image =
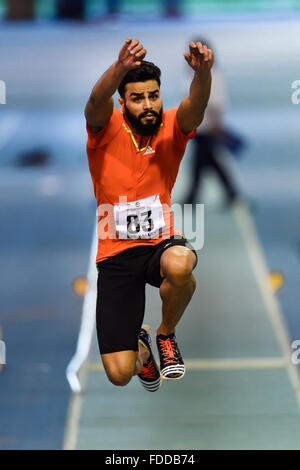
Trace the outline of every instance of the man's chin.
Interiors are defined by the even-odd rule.
[[[160,127],[161,121],[158,120],[158,118],[154,118],[152,122],[144,123],[143,124],[140,120],[139,130],[145,135],[152,135],[158,132],[158,131]]]
[[[159,129],[160,126],[154,124],[152,125],[144,125],[140,127],[140,130],[143,135],[153,135],[157,133]]]
[[[162,112],[161,110],[160,115],[156,116],[153,116],[153,119],[149,120],[145,120],[145,117],[141,118],[137,118],[130,113],[126,107],[125,108],[125,116],[128,123],[132,126],[135,131],[136,132],[141,135],[153,135],[157,133],[160,128],[162,120]]]

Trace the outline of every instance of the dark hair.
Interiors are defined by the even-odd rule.
[[[125,87],[127,83],[136,82],[144,82],[148,80],[156,80],[160,88],[161,80],[160,82],[161,70],[156,65],[151,62],[146,61],[142,61],[140,66],[133,69],[129,70],[121,82],[118,88],[119,93],[122,98],[124,97]]]

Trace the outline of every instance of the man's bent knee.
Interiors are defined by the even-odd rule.
[[[182,287],[186,285],[191,281],[192,271],[192,270],[182,267],[178,269],[172,269],[168,272],[167,276],[167,280],[172,284],[178,287]]]
[[[120,372],[116,373],[107,373],[107,376],[111,383],[115,385],[116,386],[126,386],[130,381],[132,377],[132,374],[127,374],[125,373]]]
[[[163,277],[176,286],[181,287],[192,281],[190,280],[193,278],[192,274],[195,264],[195,257],[194,253],[189,250],[185,251],[180,256],[176,256],[176,254],[172,254],[167,258],[162,260],[162,269]]]
[[[136,357],[136,353],[133,351],[123,351],[125,352],[120,352],[108,354],[103,354],[102,359],[103,365],[107,376],[110,382],[117,386],[124,386],[128,384],[133,376],[135,371]]]

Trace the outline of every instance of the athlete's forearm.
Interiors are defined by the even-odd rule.
[[[211,73],[209,70],[209,74],[204,74],[195,72],[190,88],[190,96],[189,96],[192,106],[199,110],[199,114],[204,113],[204,112],[209,100],[211,88]]]
[[[93,88],[89,99],[90,103],[95,106],[100,106],[107,101],[113,96],[121,82],[127,71],[123,65],[118,61],[114,62],[99,79]]]
[[[189,45],[190,53],[184,53],[184,56],[189,65],[195,72],[193,80],[190,87],[190,95],[182,100],[177,112],[177,118],[179,126],[183,133],[187,134],[200,125],[204,117],[204,112],[209,100],[211,85],[211,74],[210,70],[213,64],[213,52],[200,42],[195,43],[191,42]]]

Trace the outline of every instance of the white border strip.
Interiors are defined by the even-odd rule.
[[[297,367],[292,363],[291,356],[292,355],[291,342],[285,322],[275,295],[268,286],[267,283],[269,272],[254,225],[248,210],[244,207],[236,206],[232,211],[240,230],[242,236],[245,242],[245,246],[247,250],[254,274],[256,278],[269,319],[273,327],[285,361],[288,374],[292,385],[294,389],[299,407],[300,407],[300,380]]]
[[[93,232],[93,234],[89,264],[87,276],[88,288],[84,298],[81,323],[77,345],[75,354],[67,367],[66,372],[67,379],[70,385],[72,392],[78,393],[82,391],[82,388],[79,380],[77,376],[80,368],[86,359],[89,353],[95,322],[96,303],[97,295],[97,271],[95,263],[96,258],[98,238],[97,235],[97,222]]]

